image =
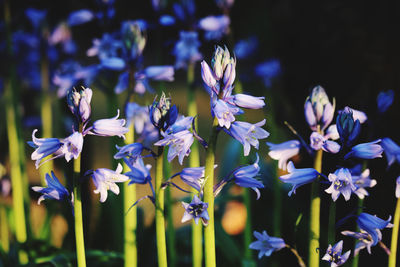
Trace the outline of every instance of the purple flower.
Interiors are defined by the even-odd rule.
[[[238,59],[245,59],[251,57],[256,51],[259,45],[258,40],[255,36],[253,36],[246,39],[239,40],[235,45],[234,50],[235,54]]]
[[[352,148],[350,152],[345,155],[344,159],[349,159],[347,158],[354,157],[364,159],[371,159],[378,158],[382,157],[383,148],[382,147],[379,143],[381,142],[381,139],[378,139],[378,140],[367,143],[365,143],[359,144],[353,147]]]
[[[286,170],[287,161],[292,157],[297,155],[299,153],[301,145],[299,141],[297,140],[291,140],[278,144],[274,144],[269,142],[265,143],[269,146],[269,150],[268,155],[272,158],[276,160],[279,160],[278,165],[280,169],[285,170]]]
[[[278,76],[281,72],[281,66],[279,60],[275,59],[271,59],[257,65],[255,68],[255,74],[261,78],[263,79],[264,85],[266,87],[271,87],[272,83],[272,79]]]
[[[208,203],[206,203],[202,202],[195,194],[192,201],[189,205],[189,203],[182,202],[182,204],[185,210],[185,212],[182,218],[181,222],[183,223],[192,219],[194,219],[197,225],[200,218],[202,222],[205,227],[208,223],[209,217],[207,210],[208,206]]]
[[[86,122],[89,118],[91,114],[91,100],[93,92],[90,88],[81,88],[83,89],[78,91],[74,88],[69,90],[67,96],[67,100],[68,106],[73,114],[82,122]]]
[[[88,49],[86,54],[90,57],[94,56],[98,56],[99,59],[102,60],[113,57],[115,57],[118,55],[118,51],[123,48],[123,44],[120,40],[116,39],[111,35],[107,33],[106,33],[102,35],[102,39],[94,39],[93,41],[93,45],[89,50]]]
[[[49,160],[62,156],[62,154],[56,152],[60,152],[62,145],[63,147],[63,143],[60,139],[56,138],[36,138],[35,135],[38,130],[36,128],[32,133],[32,141],[27,143],[31,146],[36,149],[31,155],[31,159],[36,161],[35,163],[36,169],[40,168],[38,167],[43,164]],[[41,163],[41,160],[52,154],[58,154],[50,159],[48,159]]]
[[[148,107],[144,106],[141,106],[134,102],[130,102],[126,104],[126,108],[125,111],[127,122],[127,126],[128,126],[133,122],[135,128],[135,132],[140,135],[143,131],[146,123],[150,123],[149,115],[149,111]]]
[[[385,92],[385,91],[380,92],[377,97],[377,101],[378,111],[381,113],[383,113],[392,105],[394,97],[394,92],[393,90],[389,90]]]
[[[180,31],[180,38],[175,45],[173,53],[177,59],[175,64],[176,68],[186,68],[188,64],[201,60],[202,54],[199,52],[200,42],[198,39],[198,33],[193,31]]]
[[[259,250],[258,259],[262,258],[262,256],[266,256],[269,257],[274,251],[279,250],[287,246],[282,238],[274,237],[270,237],[265,230],[262,234],[256,231],[253,232],[253,233],[257,240],[257,241],[252,242],[249,246],[250,249]]]
[[[400,163],[400,146],[397,145],[392,139],[388,138],[383,138],[381,142],[381,145],[384,150],[388,163],[388,167],[392,165],[396,160]]]
[[[168,129],[170,126],[174,124],[177,119],[178,115],[178,110],[176,106],[171,104],[171,100],[170,97],[166,97],[164,93],[163,92],[158,102],[156,99],[155,99],[149,109],[150,120],[155,127],[159,129],[164,131]]]
[[[263,139],[268,137],[269,133],[260,127],[265,124],[266,120],[265,119],[257,123],[253,124],[247,122],[235,121],[227,132],[234,138],[239,141],[243,145],[244,149],[244,155],[248,157],[250,150],[250,145],[258,149],[259,143],[258,139]]]
[[[241,114],[243,113],[239,108],[228,103],[223,100],[219,99],[217,99],[214,103],[212,108],[212,112],[213,114],[218,120],[220,127],[226,127],[224,128],[228,129],[231,127],[231,123],[235,121],[235,115]]]
[[[92,171],[91,175],[93,179],[94,184],[96,188],[93,193],[100,194],[100,202],[105,202],[107,198],[108,194],[107,190],[111,190],[114,194],[118,195],[120,190],[116,183],[119,182],[124,182],[130,179],[127,175],[121,174],[123,168],[121,164],[118,164],[116,171],[111,170],[104,168],[97,169]]]
[[[123,126],[126,124],[124,119],[117,119],[119,116],[119,109],[115,117],[108,119],[101,119],[94,122],[91,130],[89,133],[100,136],[116,136],[124,138],[126,137],[123,135],[129,131],[129,129]]]
[[[373,243],[372,236],[365,231],[364,230],[360,230],[360,232],[344,231],[340,232],[344,235],[347,236],[349,236],[354,238],[359,241],[356,244],[354,252],[354,256],[358,255],[359,251],[365,248],[367,248],[368,253],[371,254],[371,248],[373,245]]]
[[[189,168],[184,168],[180,173],[181,180],[188,185],[200,192],[203,185],[204,185],[205,181],[204,177],[205,167],[191,167]]]
[[[340,145],[333,141],[327,140],[325,137],[318,133],[317,132],[313,132],[310,137],[310,140],[311,146],[314,150],[318,150],[322,149],[327,152],[332,153],[338,153],[340,150]]]
[[[235,105],[243,108],[254,109],[259,109],[264,107],[265,106],[265,102],[264,101],[265,97],[255,97],[250,95],[242,94],[237,94],[233,96],[232,95],[232,100]]]
[[[177,155],[180,163],[182,166],[184,157],[190,155],[190,148],[194,140],[193,133],[188,130],[184,130],[176,133],[169,134],[163,133],[162,134],[164,138],[155,143],[154,145],[159,146],[169,146],[167,159],[170,163]]]
[[[54,199],[60,201],[67,199],[68,199],[69,195],[70,195],[67,189],[60,183],[58,179],[55,175],[53,171],[51,171],[51,176],[47,173],[45,178],[46,186],[46,187],[35,186],[31,188],[33,191],[41,193],[43,195],[39,197],[38,202],[39,206],[43,200],[48,199]]]
[[[264,187],[263,183],[253,178],[259,175],[260,168],[258,164],[259,160],[259,157],[257,153],[256,156],[256,160],[254,164],[242,167],[233,172],[232,177],[233,175],[234,182],[238,185],[242,187],[251,188],[257,193],[257,199],[259,199],[260,195],[258,188],[264,188]]]
[[[204,18],[200,20],[198,24],[199,28],[205,31],[206,31],[205,38],[209,40],[211,40],[220,39],[223,35],[227,33],[230,24],[230,20],[228,16],[222,15],[220,16],[209,16]]]
[[[142,144],[140,143],[131,143],[133,144],[126,145],[122,147],[116,146],[116,147],[119,151],[114,155],[114,159],[119,159],[127,157],[130,158],[131,161],[134,162],[139,158],[140,158],[144,148]]]
[[[140,80],[141,79],[149,79],[159,81],[173,81],[174,79],[174,70],[173,66],[149,66],[142,71],[135,74],[135,78]]]
[[[201,73],[202,79],[206,85],[210,88],[215,88],[217,82],[215,76],[214,78],[214,74],[208,64],[203,60],[201,63]],[[218,93],[217,91],[216,93]]]
[[[395,194],[396,198],[400,198],[400,175],[396,180],[396,189]]]
[[[68,23],[70,26],[74,26],[86,23],[94,19],[95,17],[92,11],[84,9],[80,9],[82,10],[75,11],[70,14],[68,18]]]
[[[61,151],[61,152],[65,157],[66,161],[69,162],[72,158],[77,159],[79,156],[82,150],[83,144],[83,137],[82,133],[78,132],[75,132],[68,137],[62,140],[63,144]]]
[[[110,58],[105,58],[101,60],[101,66],[104,68],[116,71],[121,71],[125,68],[126,64],[124,60],[122,58],[116,57],[108,57]]]
[[[290,161],[287,166],[287,169],[289,173],[278,178],[283,182],[292,184],[293,186],[292,190],[287,194],[290,196],[297,191],[296,190],[296,189],[301,186],[312,182],[317,179],[320,174],[319,173],[319,172],[312,168],[308,168],[296,169],[292,161]]]
[[[334,174],[329,174],[328,178],[331,183],[332,183],[330,187],[324,191],[332,195],[333,202],[337,200],[340,194],[342,194],[347,202],[350,199],[351,193],[356,191],[356,187],[354,185],[352,181],[352,177],[350,171],[346,168],[341,168],[337,170],[336,170]]]
[[[358,217],[357,222],[358,226],[363,230],[369,234],[371,235],[373,241],[372,246],[375,246],[382,239],[382,235],[380,231],[381,229],[394,227],[392,226],[394,225],[390,223],[391,217],[390,215],[387,221],[381,219],[376,216],[371,215],[367,213],[361,213]]]
[[[28,8],[27,10],[26,8],[25,14],[29,19],[31,23],[36,29],[40,27],[46,17],[47,13],[47,11],[45,10],[40,10],[32,8]]]
[[[5,198],[10,195],[11,191],[11,182],[9,178],[1,177],[2,173],[0,176],[0,195],[4,198]],[[1,173],[1,169],[0,171]]]
[[[351,251],[352,250],[347,251],[346,253],[342,254],[343,245],[343,241],[341,240],[333,246],[329,245],[325,255],[322,258],[322,260],[327,261],[331,263],[330,267],[335,267],[343,265],[348,259],[350,255]]]
[[[145,184],[151,181],[150,171],[151,167],[151,165],[150,164],[144,165],[142,158],[139,158],[139,159],[133,162],[126,160],[125,161],[131,170],[130,172],[125,173],[125,175],[129,177],[130,181],[129,184]]]
[[[351,108],[347,107],[346,107],[342,110],[340,110],[336,120],[337,131],[338,131],[342,145],[349,146],[351,146],[354,142],[358,136],[361,130],[361,124],[360,120],[354,118],[353,112]]]
[[[362,111],[357,110],[349,107],[344,107],[347,108],[350,110],[351,110],[353,117],[354,121],[359,120],[360,123],[362,124],[367,121],[368,118],[366,114]]]
[[[370,169],[365,169],[361,174],[361,165],[357,165],[356,167],[350,170],[352,177],[353,184],[356,186],[356,191],[354,192],[360,199],[364,199],[364,197],[369,195],[365,188],[371,188],[375,186],[377,182],[375,179],[371,179],[370,176]]]
[[[324,89],[320,86],[314,87],[310,96],[306,100],[305,104],[304,109],[306,120],[310,127],[313,131],[317,131],[319,125],[320,130],[324,130],[332,121],[334,113],[335,106],[331,104],[327,95]]]

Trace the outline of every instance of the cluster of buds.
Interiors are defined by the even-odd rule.
[[[305,112],[305,116],[306,120],[310,127],[314,131],[323,131],[332,122],[334,114],[335,106],[335,101],[333,101],[333,105],[330,101],[324,89],[320,85],[313,88],[311,95],[307,97],[304,108]]]
[[[338,112],[338,115],[336,121],[336,125],[340,138],[342,144],[347,146],[351,146],[354,142],[358,136],[361,130],[361,124],[359,120],[357,119],[355,120],[353,115],[353,111],[349,107],[345,107],[344,109]]]
[[[128,54],[127,56],[130,58],[135,59],[141,55],[143,51],[146,44],[146,40],[145,33],[142,26],[141,27],[140,22],[134,21],[127,21],[123,23],[121,30],[122,38],[124,46],[125,47]]]
[[[78,118],[79,122],[85,123],[89,118],[91,114],[91,104],[90,106],[92,95],[92,91],[90,88],[86,88],[82,87],[79,91],[74,88],[68,92],[67,97],[67,102],[68,106],[73,114]]]
[[[171,105],[171,99],[170,97],[166,97],[164,93],[163,92],[158,102],[156,99],[155,99],[150,107],[150,119],[153,125],[157,128],[164,131],[174,124],[178,116],[178,110],[176,106],[175,105]]]

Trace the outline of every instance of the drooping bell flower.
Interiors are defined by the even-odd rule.
[[[297,140],[291,140],[278,144],[274,144],[269,142],[265,143],[269,146],[270,152],[269,150],[268,155],[272,158],[276,160],[278,160],[278,167],[283,170],[286,170],[287,162],[290,158],[295,156],[299,153],[301,145],[299,141]]]
[[[391,215],[386,221],[375,216],[367,213],[362,213],[358,216],[357,221],[357,223],[360,228],[366,232],[371,235],[373,242],[372,246],[375,246],[382,239],[382,235],[380,231],[381,230],[385,228],[390,228],[394,225],[390,223],[391,219]]]
[[[379,144],[381,141],[379,138],[378,140],[367,143],[365,143],[359,144],[353,147],[352,148],[350,152],[345,155],[344,159],[349,159],[347,158],[353,157],[363,159],[371,159],[378,158],[382,157],[383,149],[381,145]]]
[[[92,134],[100,136],[116,136],[120,137],[125,138],[124,134],[128,132],[129,130],[128,128],[124,127],[125,123],[125,119],[118,119],[119,115],[119,109],[116,116],[112,118],[106,119],[101,119],[94,122],[92,127],[89,133]]]
[[[343,240],[341,240],[333,246],[329,244],[328,248],[325,254],[322,258],[322,260],[327,261],[331,263],[330,267],[337,267],[343,265],[348,259],[350,255],[351,251],[352,250],[347,251],[346,253],[342,254],[343,244]]]
[[[43,200],[48,199],[54,199],[60,201],[62,201],[68,199],[70,194],[66,188],[60,183],[58,179],[55,175],[53,171],[51,171],[51,176],[47,173],[45,179],[46,187],[35,186],[31,188],[33,191],[41,193],[43,195],[39,197],[38,202],[39,206]]]
[[[289,173],[278,178],[283,182],[285,183],[289,183],[293,185],[292,190],[287,194],[290,196],[294,193],[295,193],[297,188],[301,186],[312,182],[317,179],[320,174],[319,172],[312,168],[308,168],[296,169],[292,161],[290,161],[287,166],[287,170]]]
[[[281,249],[287,246],[282,238],[274,237],[269,236],[265,230],[262,234],[256,231],[253,232],[253,233],[257,240],[257,241],[252,242],[249,246],[250,249],[259,250],[258,257],[259,259],[263,257],[261,256],[265,256],[269,257],[273,252]]]
[[[377,102],[378,110],[381,114],[382,113],[386,112],[388,108],[392,105],[394,97],[394,92],[393,90],[389,90],[387,91],[383,91],[379,93],[377,97]]]

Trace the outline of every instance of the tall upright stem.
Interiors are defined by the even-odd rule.
[[[217,127],[219,122],[215,116],[213,123],[209,144],[206,154],[205,173],[205,180],[206,178],[204,189],[204,202],[208,203],[208,209],[209,219],[208,224],[205,228],[204,232],[205,246],[205,267],[216,267],[215,244],[215,240],[214,217],[214,195],[213,191],[214,183],[214,174],[215,152],[218,131]]]
[[[320,205],[319,186],[319,182],[312,182],[311,194],[310,217],[310,223],[309,246],[309,267],[318,267],[320,259],[319,260],[319,255],[317,251],[319,248],[320,226]],[[315,157],[314,164],[314,169],[321,173],[322,167],[322,156],[323,150],[318,150]]]
[[[168,258],[169,262],[168,263],[170,267],[176,266],[176,243],[175,234],[176,234],[173,221],[174,220],[173,215],[173,199],[171,193],[171,187],[167,187],[165,190],[166,207],[167,225],[167,248]],[[164,152],[164,156],[163,169],[164,177],[171,177],[171,165],[168,161],[167,157],[168,153],[168,147],[166,147]]]
[[[4,88],[4,95],[6,115],[7,135],[8,137],[10,161],[11,180],[13,191],[12,195],[14,215],[16,239],[18,243],[26,243],[27,237],[26,220],[24,206],[24,191],[23,189],[24,183],[22,175],[21,165],[20,144],[18,139],[17,120],[17,115],[14,104],[16,102],[14,93],[15,89],[15,67],[12,61],[9,76],[5,81]],[[9,1],[5,0],[4,3],[4,19],[6,28],[7,46],[7,53],[12,60],[13,55],[10,25],[11,21],[11,15]],[[26,264],[28,260],[27,254],[21,250],[19,252],[19,260],[21,264]]]
[[[8,222],[7,213],[5,205],[2,204],[4,203],[0,203],[0,237],[1,249],[6,253],[8,253],[9,249],[9,231]]]
[[[74,159],[73,166],[74,171],[73,178],[74,205],[74,213],[75,233],[76,247],[77,259],[78,267],[86,267],[85,250],[84,242],[83,221],[82,211],[81,192],[81,185],[80,181],[81,173],[81,156],[79,155],[78,159]]]
[[[202,265],[203,250],[202,247],[202,224],[196,224],[194,220],[192,220],[192,267],[201,267]],[[195,98],[194,77],[194,72],[195,66],[193,62],[188,65],[187,76],[188,114],[188,116],[195,117],[197,114],[197,106]],[[199,145],[198,142],[194,142],[191,148],[191,152],[189,156],[189,167],[199,167],[200,165]],[[192,189],[192,197],[198,192],[194,189]]]
[[[389,258],[389,262],[388,266],[391,267],[395,267],[396,265],[397,248],[398,242],[399,231],[400,217],[400,198],[398,198],[397,201],[394,217],[394,225],[392,230],[391,245],[390,251],[391,251]]]
[[[158,155],[156,159],[156,163],[155,192],[155,203],[156,209],[155,213],[156,233],[157,244],[158,264],[159,267],[167,267],[167,254],[166,245],[165,228],[164,205],[164,189],[161,188],[163,180],[163,147],[158,147]]]
[[[128,183],[123,183],[123,191],[124,211],[130,211],[124,215],[124,249],[125,267],[133,267],[137,266],[137,242],[136,238],[137,220],[137,209],[136,205],[132,207],[131,206],[136,200],[136,184],[128,185]],[[129,126],[129,131],[126,135],[125,144],[129,144],[134,143],[134,124],[133,120]],[[130,168],[124,162],[124,169]]]

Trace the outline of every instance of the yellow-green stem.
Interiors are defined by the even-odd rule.
[[[0,204],[0,227],[1,249],[4,251],[2,252],[8,253],[9,249],[9,232],[7,214],[6,207],[2,204]]]
[[[166,208],[165,210],[167,218],[167,243],[168,263],[170,267],[176,266],[176,251],[175,230],[173,220],[174,222],[173,215],[173,206],[174,202],[171,194],[171,187],[167,187],[165,190]],[[163,169],[164,177],[171,177],[171,164],[167,161],[168,150],[167,146],[164,151],[164,160]]]
[[[218,132],[217,128],[218,124],[217,118],[214,118],[211,134],[206,154],[205,171],[205,180],[206,178],[204,189],[204,202],[208,203],[208,208],[209,220],[208,225],[204,228],[205,251],[205,267],[216,267],[215,244],[215,240],[214,217],[214,195],[213,191],[214,183],[214,172],[215,154],[215,150]]]
[[[203,254],[202,243],[202,224],[196,224],[194,220],[192,220],[192,267],[202,267],[202,258]],[[188,64],[187,76],[187,80],[188,116],[195,117],[197,114],[197,106],[195,98],[194,77],[194,70],[195,66],[194,63]],[[200,165],[199,145],[198,142],[194,142],[191,148],[191,152],[189,156],[189,167],[199,167]],[[192,188],[192,197],[197,194],[196,190]]]
[[[158,157],[156,158],[156,162],[155,193],[155,203],[156,209],[155,213],[156,233],[157,244],[158,264],[159,267],[167,267],[167,253],[166,246],[165,227],[164,204],[164,191],[161,187],[163,180],[163,147],[159,147],[158,152]]]
[[[137,205],[131,208],[131,206],[136,200],[136,184],[128,185],[128,183],[124,183],[123,186],[124,210],[126,212],[130,208],[130,209],[128,213],[125,214],[124,221],[124,247],[125,263],[125,267],[133,267],[137,266],[137,242],[136,238],[137,220]],[[129,131],[126,135],[125,144],[130,144],[134,143],[134,126],[132,121],[129,127]],[[129,167],[124,162],[124,169],[128,170]]]
[[[73,164],[74,170],[73,181],[74,203],[74,213],[75,233],[76,247],[77,261],[78,267],[86,267],[85,250],[84,243],[83,220],[82,212],[81,191],[80,175],[81,169],[81,158],[80,154],[78,158],[74,160]]]
[[[391,251],[389,258],[389,262],[388,266],[391,267],[396,267],[396,263],[397,249],[399,232],[400,216],[400,198],[398,198],[397,201],[394,217],[394,225],[392,230],[391,245],[390,251]]]
[[[320,205],[319,186],[319,182],[313,182],[311,189],[311,194],[310,217],[310,223],[309,246],[309,267],[318,267],[320,262],[318,251],[319,247],[320,227]],[[314,169],[321,173],[322,167],[322,156],[323,150],[318,150],[315,157],[314,164]]]
[[[251,204],[250,193],[249,188],[243,188],[243,196],[244,204],[246,207],[247,212],[247,216],[246,223],[244,231],[244,253],[245,259],[249,259],[248,260],[252,259],[252,251],[249,247],[249,246],[252,241],[252,233],[251,224],[252,226],[251,217]]]

